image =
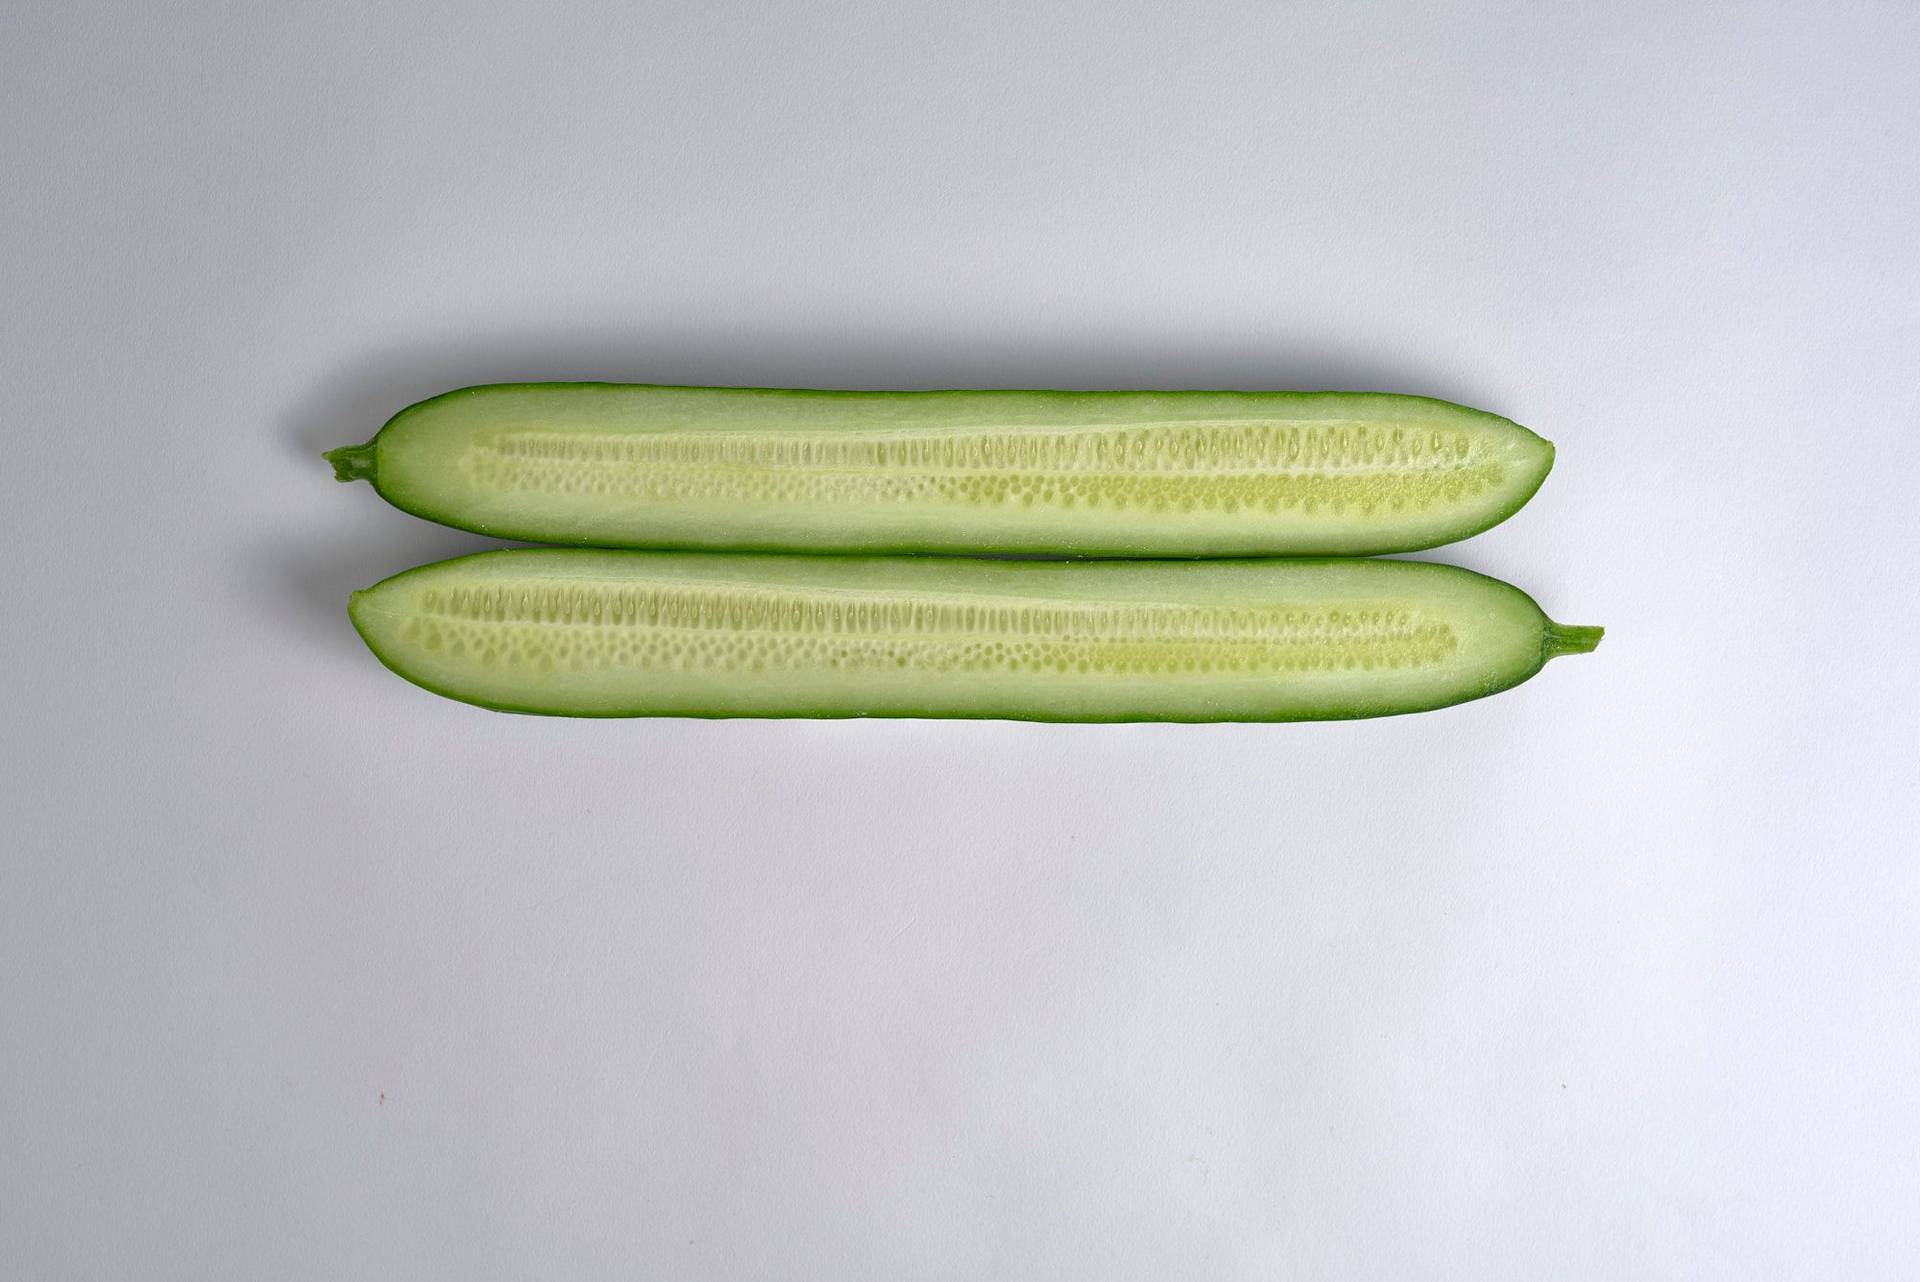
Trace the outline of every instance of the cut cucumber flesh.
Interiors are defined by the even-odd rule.
[[[856,392],[554,383],[489,385],[449,393],[402,410],[367,444],[329,453],[340,480],[367,479],[394,505],[434,521],[501,537],[560,544],[813,551],[1012,551],[1154,556],[1368,554],[1430,547],[1476,534],[1511,515],[1535,492],[1553,463],[1552,445],[1509,419],[1426,398],[1380,394],[1322,393],[972,391]]]
[[[1250,721],[1366,717],[1430,709],[1493,693],[1530,678],[1550,656],[1593,649],[1601,629],[1558,627],[1519,589],[1455,567],[1401,561],[1019,562],[949,558],[828,557],[534,549],[483,553],[410,570],[353,596],[353,623],[382,662],[410,681],[456,699],[503,710],[580,716],[973,717],[1065,721]]]

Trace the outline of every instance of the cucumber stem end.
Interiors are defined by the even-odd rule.
[[[1591,652],[1597,648],[1604,634],[1604,628],[1597,626],[1562,625],[1549,621],[1545,639],[1545,658],[1550,659],[1567,655]]]
[[[364,444],[344,447],[325,452],[322,457],[333,465],[336,481],[349,482],[362,479],[373,480],[376,473],[375,445],[372,441]]]

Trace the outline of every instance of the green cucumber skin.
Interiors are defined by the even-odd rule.
[[[1158,561],[1011,562],[962,558],[781,556],[545,548],[485,551],[404,571],[354,595],[351,614],[355,629],[382,664],[402,679],[444,697],[495,712],[596,718],[669,717],[704,719],[841,719],[864,718],[981,719],[1062,723],[1213,722],[1279,722],[1362,719],[1433,710],[1499,693],[1532,678],[1552,656],[1592,651],[1602,634],[1599,628],[1568,628],[1550,622],[1527,594],[1498,580],[1456,567],[1410,561],[1291,558],[1210,562]],[[760,578],[736,578],[742,585],[783,587],[787,571],[819,566],[862,576],[877,572],[922,575],[935,590],[942,576],[1003,576],[1000,582],[1047,574],[1128,575],[1154,565],[1186,576],[1198,571],[1290,576],[1325,568],[1377,581],[1381,591],[1430,579],[1451,590],[1479,592],[1486,598],[1481,614],[1509,610],[1529,632],[1516,634],[1505,659],[1468,685],[1395,700],[1357,698],[1338,707],[1290,708],[1280,699],[1197,708],[1077,708],[1067,712],[1016,699],[964,707],[964,683],[938,675],[925,679],[929,688],[947,687],[948,700],[929,697],[924,703],[839,700],[801,707],[700,706],[669,698],[617,707],[565,706],[538,698],[488,697],[456,683],[423,676],[415,657],[383,627],[375,605],[381,594],[470,569],[495,567],[525,583],[571,563],[612,576],[662,563],[732,574],[771,572]],[[1064,594],[1058,600],[1106,603],[1120,598]],[[1074,677],[1036,674],[1031,681],[1072,681]],[[1029,599],[1050,604],[1055,598],[1029,593]]]
[[[1129,557],[1359,556],[1424,550],[1483,533],[1519,511],[1543,484],[1555,461],[1552,443],[1505,418],[1432,398],[1379,393],[1318,392],[977,390],[898,392],[591,383],[524,383],[471,386],[430,398],[400,411],[365,445],[329,452],[339,480],[367,479],[387,502],[426,520],[499,538],[564,546],[815,553],[1013,553]],[[633,499],[617,518],[483,511],[474,493],[447,494],[454,469],[443,445],[428,463],[407,464],[406,454],[435,433],[459,435],[465,425],[438,421],[471,411],[476,399],[520,398],[540,407],[520,427],[566,427],[571,405],[634,415],[639,422],[661,412],[645,399],[651,394],[706,414],[743,414],[746,426],[720,421],[728,431],[756,432],[753,411],[819,416],[805,430],[837,427],[964,429],[969,415],[994,414],[1038,428],[1149,426],[1141,411],[1221,415],[1221,422],[1259,422],[1263,410],[1296,427],[1318,420],[1290,418],[1306,411],[1349,413],[1359,421],[1391,425],[1412,414],[1433,416],[1409,423],[1416,429],[1444,426],[1494,441],[1512,475],[1475,509],[1416,516],[1354,514],[1306,531],[1248,516],[1223,529],[1215,514],[1137,509],[1122,514],[1052,506],[1026,514],[1010,505],[948,505],[932,516],[916,503],[775,504],[754,499],[688,501]],[[796,430],[794,423],[779,422],[768,433]],[[623,427],[621,435],[640,435],[644,429]]]

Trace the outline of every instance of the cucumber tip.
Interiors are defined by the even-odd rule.
[[[1545,640],[1545,657],[1549,659],[1562,656],[1592,652],[1598,647],[1604,635],[1605,628],[1598,626],[1565,625],[1549,622]]]
[[[336,481],[344,483],[362,479],[372,480],[376,470],[375,447],[373,441],[362,444],[343,447],[324,452],[321,456],[332,465]]]

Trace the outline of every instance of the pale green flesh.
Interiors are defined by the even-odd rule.
[[[1521,591],[1454,567],[1394,561],[1032,562],[886,557],[823,557],[532,549],[485,553],[411,570],[354,596],[352,620],[375,653],[401,676],[452,698],[507,710],[589,716],[929,716],[1081,721],[1156,720],[1288,720],[1374,716],[1437,707],[1492,693],[1527,679],[1553,654],[1593,648],[1598,630],[1556,628]]]
[[[343,480],[366,475],[392,503],[431,520],[504,537],[566,544],[819,551],[1017,551],[1149,556],[1363,554],[1431,547],[1484,530],[1519,509],[1552,466],[1552,445],[1507,419],[1422,397],[1341,393],[1115,392],[841,392],[590,384],[518,384],[465,389],[418,404],[395,416],[367,449],[336,452]]]

